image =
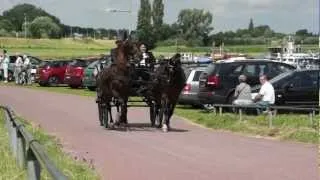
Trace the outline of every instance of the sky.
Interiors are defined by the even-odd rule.
[[[307,29],[312,32],[318,33],[319,27],[319,0],[163,0],[165,7],[165,11],[164,22],[170,24],[176,21],[179,13],[181,9],[192,8],[204,9],[211,12],[213,16],[213,21],[212,25],[214,29],[213,33],[221,31],[236,30],[240,28],[247,28],[249,23],[250,18],[253,18],[254,25],[268,25],[277,32],[292,33],[299,29]],[[84,27],[105,28],[132,28],[136,26],[137,17],[137,13],[140,7],[140,0],[0,0],[0,13],[10,8],[19,3],[30,3],[35,5],[58,17],[64,24]],[[130,10],[132,7],[132,13],[115,13],[107,12],[106,9],[113,9]]]

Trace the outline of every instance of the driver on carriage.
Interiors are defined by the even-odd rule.
[[[137,92],[139,94],[144,93],[147,88],[145,84],[143,84],[146,83],[149,81],[150,81],[150,72],[153,72],[155,63],[156,61],[154,56],[152,52],[149,51],[145,43],[142,43],[139,48],[140,52],[139,57],[139,62],[138,62],[134,65],[136,66],[135,71],[135,77],[134,79],[143,81],[144,83],[138,83],[136,83],[140,86]]]
[[[152,52],[150,52],[146,45],[147,44],[142,43],[139,48],[140,50],[140,54],[139,58],[140,62],[138,64],[139,66],[146,67],[153,69],[155,61],[155,58]]]

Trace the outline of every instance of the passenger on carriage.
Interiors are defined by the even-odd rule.
[[[139,48],[140,50],[140,54],[139,58],[140,62],[137,64],[140,66],[148,67],[152,69],[153,69],[155,61],[155,58],[152,52],[150,52],[146,45],[147,44],[142,43]]]

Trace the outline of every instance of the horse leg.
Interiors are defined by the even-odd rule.
[[[167,121],[168,123],[169,115],[169,105],[167,97],[165,100],[164,113],[164,121],[162,125],[162,128],[163,132],[167,132],[168,130]]]
[[[170,103],[169,107],[168,108],[168,118],[166,124],[168,128],[169,131],[170,129],[170,121],[173,114],[174,113],[175,105],[174,105]]]
[[[159,109],[158,112],[157,122],[158,120],[157,124],[158,122],[157,128],[161,128],[162,127],[162,123],[165,109],[165,103],[163,99],[161,99],[161,102],[158,109]]]
[[[124,127],[125,125],[127,132],[129,129],[127,117],[127,100],[125,99],[121,99],[121,112],[120,119],[123,124],[124,122]]]

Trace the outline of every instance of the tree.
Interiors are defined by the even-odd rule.
[[[250,32],[253,32],[254,28],[253,20],[254,19],[250,18],[250,21],[248,29]]]
[[[310,34],[311,34],[312,37],[312,33],[309,33],[308,34],[308,30],[306,29],[301,29],[297,31],[296,30],[296,34],[295,32],[296,36],[310,36]]]
[[[42,16],[35,18],[33,22],[30,25],[30,31],[31,33],[34,38],[57,38],[60,36],[61,28],[49,17],[45,16]]]
[[[161,38],[161,32],[163,24],[164,9],[164,5],[162,0],[154,0],[153,3],[152,13],[153,27],[153,31],[155,39],[158,40]]]
[[[56,24],[60,25],[60,20],[54,16],[41,9],[34,6],[35,5],[27,4],[18,4],[11,9],[3,12],[3,17],[8,20],[14,25],[14,29],[13,30],[17,31],[21,31],[23,27],[22,26],[25,20],[25,14],[27,18],[28,23],[29,22],[32,22],[36,17],[43,16],[47,16],[51,18]]]
[[[0,19],[0,25],[1,29],[3,29],[7,31],[8,32],[13,30],[14,29],[14,25],[8,20],[3,18],[4,19]]]
[[[152,35],[152,31],[151,18],[152,17],[151,6],[149,0],[141,0],[140,3],[140,9],[138,14],[138,18],[137,31],[138,40],[143,42],[147,44],[150,47],[148,48],[153,48],[155,43],[155,41]]]
[[[181,10],[178,16],[178,20],[177,23],[179,27],[182,32],[184,40],[189,41],[196,42],[200,42],[204,40],[209,34],[213,29],[211,26],[213,18],[211,13],[202,9],[183,9],[185,10]],[[201,45],[203,44],[198,44]]]

